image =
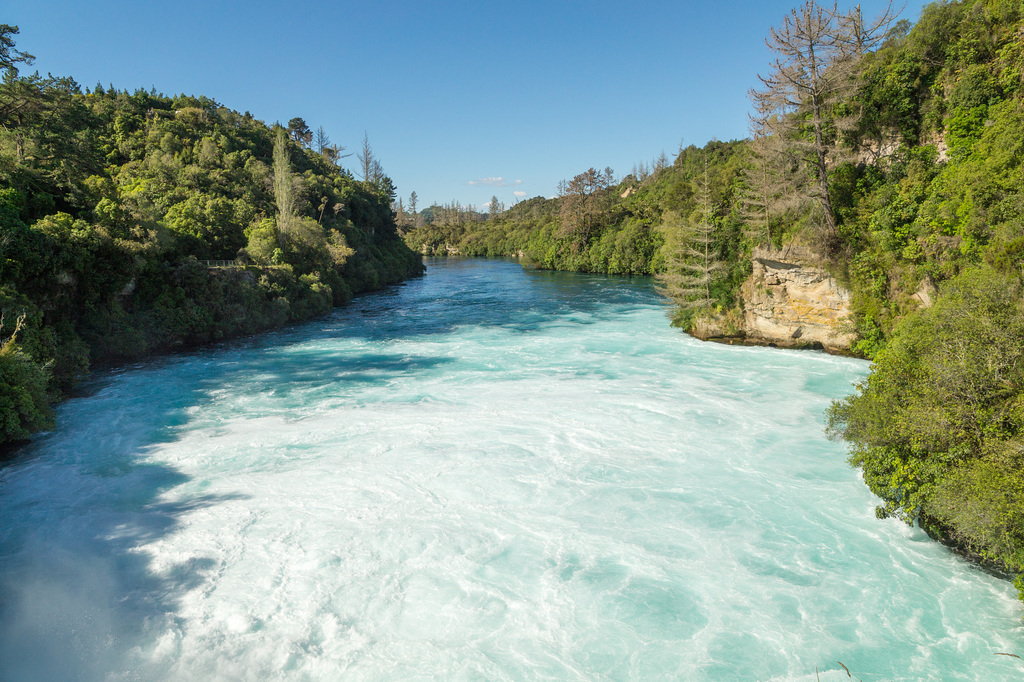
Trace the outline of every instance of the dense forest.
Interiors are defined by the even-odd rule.
[[[370,170],[361,181],[339,165],[343,148],[332,144],[321,127],[314,133],[300,117],[273,127],[203,97],[170,97],[141,90],[131,93],[99,85],[85,92],[72,78],[21,74],[34,58],[16,48],[17,27],[0,25],[0,328],[0,446],[52,425],[51,404],[67,393],[93,368],[272,328],[325,313],[357,294],[422,273],[422,260],[399,239],[391,206],[396,191],[366,141],[358,159]]]
[[[741,312],[740,286],[749,275],[754,248],[800,246],[819,255],[821,264],[851,291],[856,339],[850,353],[874,360],[871,375],[851,398],[835,404],[829,414],[830,434],[847,442],[868,486],[883,500],[878,516],[900,518],[1004,571],[1024,574],[1024,195],[1024,12],[1019,2],[1004,0],[930,3],[914,26],[890,11],[875,19],[807,1],[772,30],[766,41],[776,58],[760,76],[762,86],[752,92],[751,138],[682,149],[672,162],[662,157],[621,178],[595,168],[562,183],[555,199],[536,198],[505,209],[494,200],[487,214],[435,206],[429,215],[407,214],[402,228],[407,244],[422,253],[521,257],[529,266],[590,272],[655,275],[675,306],[674,322],[687,330],[702,318],[728,319]]]

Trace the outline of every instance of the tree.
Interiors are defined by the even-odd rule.
[[[782,213],[791,207],[800,203],[802,198],[797,189],[806,185],[806,181],[798,179],[799,165],[786,148],[781,138],[774,135],[755,134],[749,146],[749,160],[743,170],[744,183],[739,192],[738,201],[739,212],[745,226],[744,234],[755,245],[771,246],[778,235],[773,234],[773,225],[777,224]]]
[[[417,212],[418,200],[418,195],[414,190],[410,195],[408,205],[411,222],[412,227],[421,227],[424,223],[424,218]]]
[[[46,369],[31,359],[17,344],[17,337],[25,322],[25,316],[21,315],[17,320],[13,331],[0,345],[0,443],[28,438],[33,431],[53,426],[53,418],[46,389],[48,379]],[[4,319],[0,313],[0,330],[2,330]]]
[[[364,130],[364,137],[361,148],[357,156],[360,166],[363,180],[374,185],[379,185],[384,177],[384,172],[380,163],[375,157],[371,146],[368,139],[368,135]]]
[[[305,121],[301,117],[297,117],[290,120],[288,124],[288,131],[294,141],[302,146],[309,146],[313,135]]]
[[[890,1],[883,12],[873,21],[865,22],[861,9],[861,4],[857,5],[847,13],[837,15],[837,35],[845,53],[857,58],[876,48],[887,38],[889,29],[898,18],[900,11],[895,9]]]
[[[801,155],[812,170],[810,195],[821,210],[824,236],[827,242],[833,242],[837,235],[837,222],[831,199],[828,173],[839,151],[839,129],[851,124],[836,115],[832,107],[842,96],[851,92],[855,84],[854,69],[858,57],[877,44],[896,15],[890,5],[879,19],[869,24],[864,22],[859,9],[842,15],[834,5],[830,7],[819,5],[813,0],[807,0],[801,7],[792,10],[784,19],[781,27],[771,29],[766,44],[776,55],[768,76],[758,75],[764,89],[749,91],[755,110],[754,124],[766,134],[776,134]]]
[[[662,228],[666,238],[667,252],[665,272],[657,276],[660,292],[675,303],[685,313],[691,315],[700,311],[713,308],[715,303],[710,291],[712,284],[724,265],[717,252],[718,227],[712,213],[710,184],[708,178],[707,161],[705,157],[703,175],[699,186],[700,204],[696,215],[687,220],[674,211],[666,213]]]
[[[392,202],[391,208],[395,215],[396,223],[399,225],[405,225],[408,217],[406,213],[403,200],[400,197],[396,202]]]
[[[654,160],[653,165],[654,173],[658,173],[666,168],[670,165],[669,160],[665,152],[663,150],[658,157]]]
[[[18,73],[17,63],[33,64],[34,56],[28,53],[15,49],[15,42],[13,36],[17,35],[20,30],[18,26],[13,26],[5,24],[0,24],[0,70],[10,74],[11,77],[16,77]]]
[[[488,205],[488,212],[491,219],[496,218],[504,209],[503,205],[499,201],[496,195],[492,195],[491,201]]]
[[[560,234],[571,238],[574,251],[578,252],[585,249],[601,219],[608,204],[608,189],[614,181],[614,174],[611,168],[606,167],[604,172],[591,168],[568,181],[562,180],[557,187],[561,202],[560,211],[561,225]]]
[[[946,282],[936,304],[902,320],[889,344],[876,356],[871,373],[853,396],[833,404],[829,412],[829,435],[849,443],[851,464],[862,468],[866,485],[885,502],[875,512],[880,517],[896,517],[956,541],[1016,572],[1024,571],[1024,325],[1024,289],[1018,267],[1003,271],[980,265]]]
[[[18,27],[0,23],[0,70],[3,70],[3,80],[0,86],[0,124],[7,132],[14,131],[15,155],[18,163],[23,163],[25,159],[26,127],[42,117],[47,108],[47,98],[45,92],[46,81],[37,74],[30,78],[17,78],[17,63],[32,63],[35,56],[14,48],[14,38],[18,33]]]
[[[791,145],[802,149],[814,171],[815,188],[811,194],[822,209],[825,237],[831,241],[837,236],[836,221],[829,192],[828,168],[835,146],[834,131],[828,128],[827,108],[838,94],[847,90],[849,79],[847,70],[839,67],[847,57],[843,43],[837,36],[837,10],[817,5],[813,0],[807,0],[802,7],[791,10],[780,28],[772,28],[765,44],[777,55],[768,76],[758,76],[765,89],[750,91],[756,115],[755,120],[758,126],[780,136]]]
[[[332,145],[331,140],[322,126],[319,126],[313,135],[313,145],[315,150],[322,155],[326,156],[325,151],[329,150]]]
[[[295,215],[295,193],[286,137],[284,129],[279,128],[275,137],[273,153],[273,181],[275,201],[278,209],[277,228],[277,236],[279,244],[283,249],[286,236]]]

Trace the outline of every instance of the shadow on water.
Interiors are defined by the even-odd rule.
[[[57,430],[22,448],[0,466],[0,680],[71,680],[140,679],[137,668],[151,632],[172,631],[183,595],[203,585],[217,569],[214,559],[196,554],[157,567],[144,546],[179,531],[187,514],[247,496],[199,494],[176,502],[163,499],[164,493],[190,480],[175,467],[146,460],[147,451],[177,439],[182,408],[200,403],[210,384],[203,382],[162,401],[159,386],[142,391],[126,404],[111,399],[111,393],[134,390],[130,371],[99,378],[92,397],[69,401],[59,411],[76,425],[76,433]],[[97,400],[101,407],[82,407]],[[129,386],[115,386],[127,378]]]
[[[96,376],[81,396],[60,407],[61,428],[9,454],[0,464],[0,680],[66,680],[137,679],[147,647],[175,646],[174,641],[150,642],[154,632],[174,640],[183,596],[209,582],[219,568],[213,558],[196,555],[157,565],[145,546],[180,531],[187,514],[246,497],[241,495],[197,495],[171,502],[164,494],[190,481],[179,469],[146,457],[157,447],[180,440],[185,425],[214,401],[220,388],[231,384],[244,390],[298,391],[339,384],[379,383],[440,368],[453,359],[389,352],[388,341],[426,334],[444,334],[468,325],[499,326],[525,332],[570,316],[600,315],[613,302],[618,312],[652,304],[656,299],[645,282],[542,272],[525,272],[516,263],[459,261],[433,264],[426,277],[357,300],[327,317],[308,324],[175,357],[159,358]],[[317,342],[341,337],[366,343],[360,351],[330,350]]]
[[[0,680],[99,680],[114,677],[137,678],[148,647],[159,646],[152,633],[173,637],[184,596],[211,581],[220,567],[213,558],[196,554],[156,566],[146,546],[180,531],[188,514],[246,497],[238,494],[193,496],[170,502],[164,494],[191,481],[181,470],[148,457],[152,451],[182,438],[182,428],[209,407],[222,387],[230,385],[244,391],[271,389],[276,393],[300,392],[338,384],[369,384],[424,372],[451,362],[450,358],[400,354],[375,345],[360,352],[340,352],[308,345],[308,341],[346,335],[375,341],[414,331],[409,325],[385,332],[364,320],[402,319],[398,306],[410,307],[404,286],[382,295],[363,297],[328,319],[179,356],[158,358],[95,376],[78,397],[60,406],[58,420],[64,427],[8,452],[0,464]]]

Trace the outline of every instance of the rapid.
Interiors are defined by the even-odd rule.
[[[424,278],[361,298],[314,323],[96,376],[86,394],[60,406],[57,430],[39,437],[0,470],[0,680],[723,680],[846,680],[845,665],[857,680],[991,680],[1024,676],[1024,647],[1020,605],[1009,582],[984,572],[900,521],[875,519],[876,500],[847,462],[842,444],[825,440],[823,412],[867,375],[868,363],[816,353],[706,344],[674,330],[649,280],[530,271],[505,261],[432,260]]]

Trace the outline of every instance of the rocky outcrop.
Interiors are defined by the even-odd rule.
[[[793,248],[781,251],[756,250],[753,259],[753,273],[741,288],[744,316],[744,330],[747,339],[781,346],[800,347],[820,347],[833,352],[848,352],[856,337],[850,325],[850,292],[844,288],[825,270],[817,264],[813,254],[804,250]]]
[[[442,244],[432,244],[424,242],[421,247],[421,254],[425,256],[460,256],[459,248],[446,242]]]
[[[796,247],[777,251],[758,249],[753,256],[753,272],[741,288],[742,320],[704,320],[696,322],[691,332],[699,338],[729,342],[788,347],[820,348],[833,353],[850,353],[851,344],[857,339],[850,322],[850,294],[817,261],[812,252]]]

